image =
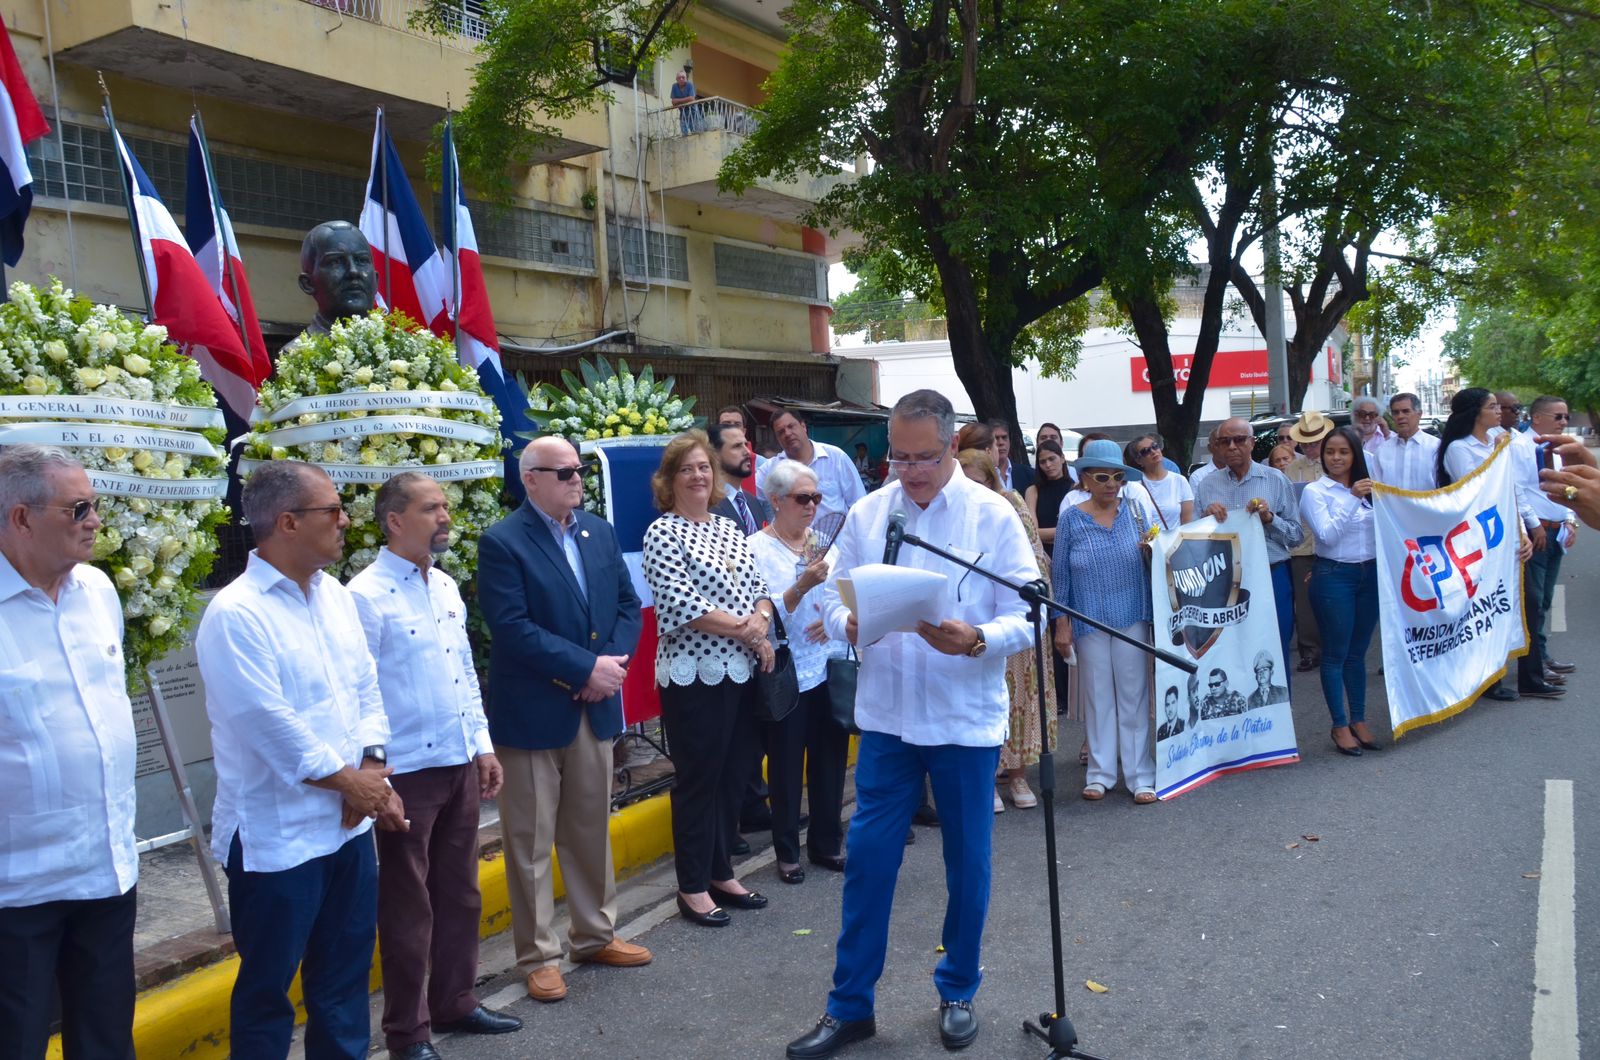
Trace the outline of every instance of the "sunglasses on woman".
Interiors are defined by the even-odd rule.
[[[1125,473],[1120,471],[1090,471],[1084,476],[1097,484],[1103,485],[1111,482],[1122,483],[1125,478]]]
[[[1162,447],[1159,443],[1155,443],[1142,448],[1137,451],[1137,456],[1142,459],[1162,451]]]
[[[822,493],[796,493],[789,495],[791,499],[801,506],[820,505],[824,499]]]

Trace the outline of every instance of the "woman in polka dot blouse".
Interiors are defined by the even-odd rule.
[[[727,839],[736,833],[741,791],[747,778],[738,766],[757,755],[761,729],[754,716],[757,668],[771,670],[774,652],[768,636],[773,607],[768,589],[740,528],[731,520],[709,513],[713,499],[722,496],[717,462],[706,434],[694,429],[670,441],[651,483],[656,507],[664,513],[647,530],[643,545],[643,574],[653,596],[659,637],[656,664],[664,727],[677,777],[670,797],[680,913],[689,921],[706,926],[725,926],[730,920],[721,906],[759,910],[768,901],[734,879]]]

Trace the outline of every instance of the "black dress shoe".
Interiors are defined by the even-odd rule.
[[[932,827],[939,825],[939,819],[935,808],[930,804],[923,804],[917,808],[913,815],[912,819],[915,824]]]
[[[1550,699],[1556,699],[1564,697],[1565,689],[1554,686],[1542,681],[1525,683],[1519,682],[1517,691],[1519,696]]]
[[[1515,701],[1519,698],[1517,693],[1506,687],[1500,685],[1496,685],[1484,693],[1484,698],[1502,702],[1508,702]]]
[[[730,844],[729,849],[729,853],[733,856],[743,856],[750,853],[751,847],[748,841],[740,837]]]
[[[874,1036],[876,1032],[875,1021],[872,1017],[861,1020],[838,1020],[825,1014],[811,1031],[789,1043],[786,1049],[787,1060],[818,1060],[832,1056],[849,1044]]]
[[[741,894],[720,889],[713,884],[708,887],[708,892],[722,905],[745,910],[758,910],[764,908],[769,904],[769,900],[764,896],[756,892],[750,891]]]
[[[956,1050],[964,1048],[972,1044],[979,1032],[979,1022],[971,1003],[967,1001],[944,1001],[940,1003],[939,1018],[939,1029],[941,1040],[947,1050]]]
[[[772,827],[773,821],[772,813],[768,812],[741,818],[739,824],[739,831],[748,833],[768,830]]]
[[[677,897],[677,903],[680,914],[685,920],[702,926],[719,928],[727,926],[732,920],[727,913],[719,907],[714,907],[708,912],[704,913],[698,912],[688,905],[680,893]]]
[[[916,836],[914,830],[908,827],[908,831],[905,840],[905,845],[913,845],[916,841]]]
[[[780,868],[778,874],[781,881],[786,884],[797,885],[803,883],[806,877],[805,869],[798,867],[787,870]]]
[[[839,855],[829,856],[824,855],[808,854],[808,860],[814,865],[835,872],[843,872],[845,868],[845,858]]]
[[[1546,667],[1543,674],[1543,680],[1547,683],[1559,687],[1564,687],[1567,683],[1567,677]]]
[[[521,1029],[523,1023],[520,1019],[490,1010],[480,1005],[459,1020],[433,1025],[433,1029],[440,1032],[488,1035],[511,1033]]]
[[[1569,674],[1575,671],[1575,664],[1568,662],[1561,662],[1546,657],[1545,663],[1546,667],[1559,674]]]
[[[430,1041],[423,1041],[403,1048],[399,1050],[389,1050],[390,1060],[444,1060]]]

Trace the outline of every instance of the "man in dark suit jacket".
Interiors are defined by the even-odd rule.
[[[529,443],[519,462],[528,501],[484,533],[479,544],[478,592],[492,636],[488,705],[489,733],[506,774],[500,804],[517,961],[531,997],[544,1002],[560,1001],[568,990],[559,970],[563,949],[555,933],[551,846],[555,846],[567,892],[572,960],[620,966],[648,964],[650,951],[615,938],[616,900],[608,822],[612,769],[611,741],[624,728],[619,690],[641,632],[641,609],[612,526],[581,510],[583,489],[580,460],[570,443],[549,436]]]
[[[998,452],[998,470],[1005,488],[1013,490],[1020,495],[1025,494],[1026,489],[1034,483],[1034,471],[1025,461],[1012,460],[1013,441],[1010,435],[1010,429],[1004,420],[992,419],[986,422],[991,429]],[[1015,445],[1018,450],[1022,449],[1022,439],[1017,439]]]
[[[754,460],[743,428],[719,423],[708,426],[708,436],[716,453],[725,481],[723,498],[710,508],[711,513],[731,519],[742,528],[748,537],[770,524],[773,513],[770,502],[759,494],[746,494],[737,486],[752,474]]]

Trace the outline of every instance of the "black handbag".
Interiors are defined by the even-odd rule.
[[[773,669],[769,672],[756,671],[758,694],[755,703],[755,716],[759,721],[774,722],[783,720],[797,707],[799,696],[797,674],[786,631],[775,608],[773,614],[773,631],[776,635]]]
[[[826,679],[831,715],[834,722],[849,733],[859,734],[860,730],[855,721],[855,699],[860,662],[852,645],[844,657],[830,657],[827,661]]]

